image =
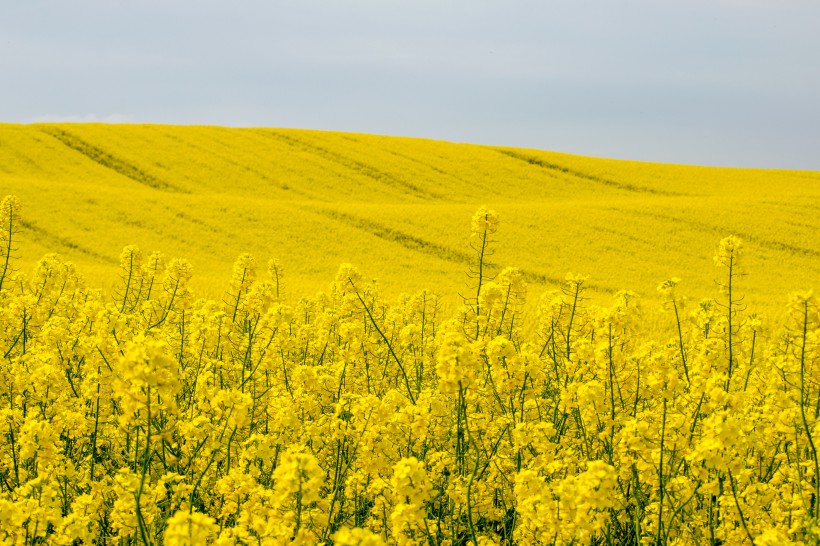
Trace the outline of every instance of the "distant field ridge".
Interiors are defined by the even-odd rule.
[[[25,207],[20,263],[29,268],[46,252],[57,252],[76,263],[87,276],[111,284],[119,251],[129,243],[193,262],[196,289],[205,294],[223,284],[238,253],[249,252],[263,262],[274,256],[285,266],[292,289],[309,293],[326,288],[340,263],[356,263],[366,276],[377,278],[388,293],[412,292],[425,287],[453,295],[463,288],[470,253],[464,225],[478,205],[487,205],[501,214],[494,264],[521,268],[535,295],[559,282],[568,271],[592,275],[590,285],[600,294],[626,288],[651,297],[658,282],[677,275],[694,296],[714,288],[711,257],[715,242],[732,233],[746,240],[749,274],[743,281],[751,299],[780,304],[791,290],[814,287],[820,275],[820,172],[700,167],[602,159],[529,149],[463,144],[422,139],[305,130],[148,125],[62,124],[0,124],[0,195],[17,194]]]

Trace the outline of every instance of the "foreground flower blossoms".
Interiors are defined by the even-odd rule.
[[[282,266],[240,255],[222,301],[195,299],[189,288],[192,265],[127,246],[120,257],[121,281],[112,293],[87,287],[72,264],[48,254],[29,275],[16,270],[13,257],[20,238],[21,206],[13,196],[3,199],[0,214],[0,544],[333,544],[337,545],[578,544],[813,544],[820,540],[820,438],[815,433],[820,413],[820,322],[817,299],[809,292],[792,296],[783,323],[771,325],[743,305],[743,245],[737,237],[727,237],[716,246],[715,298],[689,304],[678,294],[679,278],[659,285],[660,309],[644,309],[635,293],[618,291],[607,306],[589,304],[586,277],[568,274],[562,286],[530,304],[520,272],[495,268],[489,262],[499,221],[493,210],[480,209],[473,218],[470,242],[475,256],[462,306],[445,310],[433,292],[424,291],[389,302],[354,267],[344,264],[327,292],[293,302],[281,296]]]

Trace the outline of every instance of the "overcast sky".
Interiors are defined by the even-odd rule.
[[[317,1],[313,0],[0,0],[0,121],[25,122],[45,120],[112,121],[310,128],[427,137],[455,141],[522,146],[600,156],[695,164],[820,169],[820,0],[412,0]]]

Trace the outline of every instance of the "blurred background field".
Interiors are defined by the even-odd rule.
[[[240,253],[249,252],[262,264],[275,257],[284,267],[286,293],[293,298],[326,289],[341,262],[354,263],[366,277],[377,278],[387,296],[428,288],[451,299],[466,291],[470,216],[480,205],[497,210],[502,218],[492,263],[523,269],[530,284],[530,300],[561,282],[567,272],[589,274],[593,298],[626,288],[653,299],[658,283],[674,275],[683,279],[679,291],[695,299],[715,294],[713,252],[720,238],[733,234],[745,240],[745,274],[740,289],[750,306],[764,310],[781,309],[790,291],[816,288],[820,272],[820,172],[699,167],[590,158],[551,152],[395,137],[300,130],[148,125],[69,124],[0,125],[0,195],[16,194],[23,205],[23,227],[16,264],[25,271],[47,252],[56,252],[76,263],[89,282],[110,289],[117,280],[119,252],[128,244],[192,261],[195,273],[192,285],[199,296],[219,297],[231,274],[231,264]]]

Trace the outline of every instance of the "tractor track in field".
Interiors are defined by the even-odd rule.
[[[103,167],[113,171],[135,182],[159,191],[174,193],[190,193],[189,191],[174,185],[145,172],[138,167],[122,159],[115,156],[104,150],[85,141],[79,137],[67,131],[54,127],[39,127],[40,131],[51,136],[69,148],[83,155],[92,161]]]
[[[499,153],[518,160],[526,162],[534,166],[556,172],[558,172],[578,178],[624,191],[662,196],[676,196],[678,197],[689,196],[688,194],[666,191],[638,185],[620,182],[611,179],[588,174],[564,166],[556,163],[552,163],[542,159],[506,149],[496,148],[489,148]]]
[[[427,201],[445,200],[443,195],[428,191],[416,185],[370,165],[335,152],[331,150],[282,133],[269,131],[263,131],[259,133],[277,141],[283,142],[294,148],[316,155],[375,181]]]
[[[472,254],[432,242],[360,217],[330,209],[310,208],[306,209],[330,219],[347,225],[389,242],[399,245],[409,250],[423,253],[445,261],[469,267],[473,258]],[[564,280],[546,275],[546,274],[522,268],[518,268],[525,281],[532,284],[553,285],[562,285]],[[587,288],[597,291],[605,291],[605,289],[592,283],[586,283]],[[494,267],[498,264],[489,264]]]
[[[24,230],[24,234],[27,232],[33,234],[32,239],[38,242],[48,242],[51,244],[43,246],[50,246],[53,244],[85,255],[103,263],[114,264],[119,262],[112,257],[98,253],[75,242],[55,234],[39,226],[32,222],[23,220],[20,224]]]
[[[630,210],[629,213],[679,224],[685,225],[697,231],[708,233],[713,233],[723,237],[730,235],[735,235],[741,238],[745,242],[752,243],[764,248],[777,251],[785,251],[793,254],[811,257],[820,257],[820,251],[791,244],[780,241],[771,240],[746,232],[728,228],[724,226],[714,225],[694,220],[681,218],[671,215],[639,210]]]
[[[262,171],[244,162],[237,160],[230,156],[231,148],[231,144],[220,141],[214,137],[213,139],[217,146],[207,147],[179,137],[171,132],[164,132],[163,136],[191,149],[196,150],[205,155],[210,155],[240,171],[245,172],[270,185],[289,192],[310,199],[309,194],[296,188],[284,181],[278,180],[273,178]],[[255,152],[254,157],[259,157]]]
[[[407,154],[385,148],[381,148],[382,152],[420,166],[423,168],[431,170],[437,174],[454,180],[463,184],[476,185],[476,183],[461,177],[454,173],[440,168],[430,163],[421,160],[411,154]],[[344,139],[357,145],[365,145],[362,141],[352,137],[346,136]],[[482,186],[482,188],[492,190],[492,188],[487,188]]]

